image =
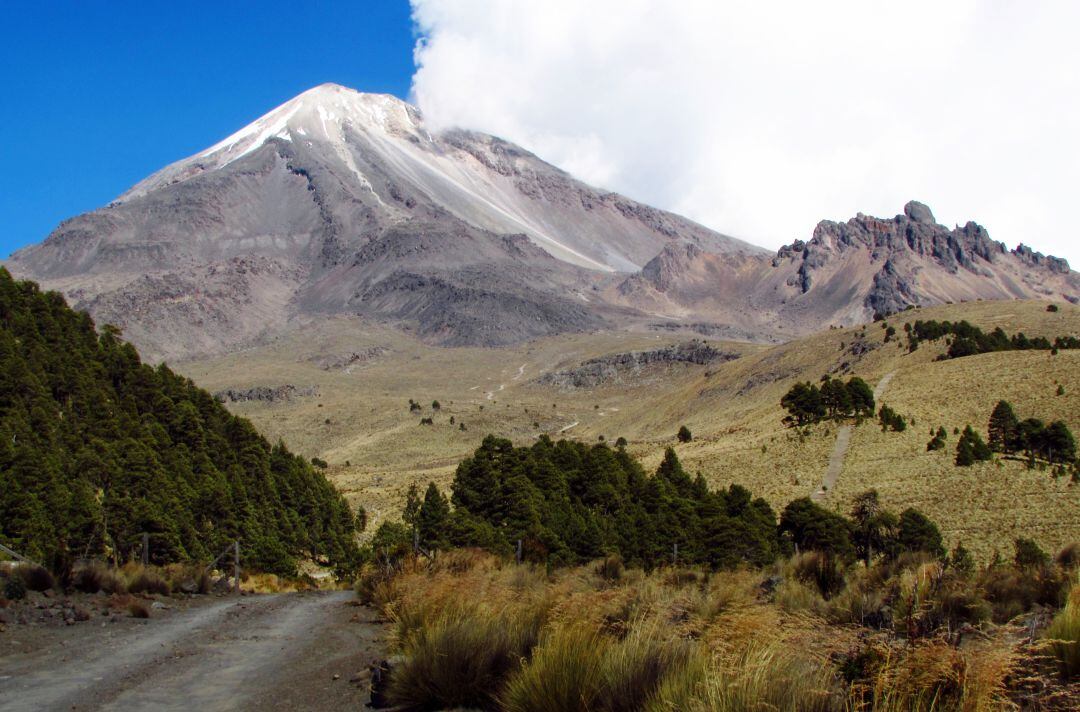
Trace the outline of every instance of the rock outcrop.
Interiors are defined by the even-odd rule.
[[[546,373],[535,381],[539,384],[559,387],[563,389],[592,388],[605,384],[622,383],[640,375],[647,367],[659,365],[682,364],[706,365],[736,359],[739,355],[717,349],[701,341],[695,340],[654,350],[621,353],[588,360],[574,368]]]
[[[300,387],[290,384],[285,384],[278,386],[258,386],[245,389],[225,389],[214,393],[214,398],[222,403],[257,402],[273,403],[293,400],[298,398],[319,396],[319,390],[316,386]]]

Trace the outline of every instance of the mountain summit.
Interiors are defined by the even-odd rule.
[[[44,242],[17,252],[7,263],[12,272],[62,292],[101,322],[115,323],[148,357],[178,360],[234,350],[273,336],[294,323],[337,314],[354,314],[407,328],[429,342],[448,345],[501,345],[555,333],[640,324],[689,322],[708,333],[746,338],[788,338],[834,324],[868,320],[874,312],[962,299],[1043,297],[1078,299],[1080,283],[1065,263],[1022,247],[1009,251],[974,223],[952,230],[937,224],[928,207],[913,202],[893,220],[860,216],[846,223],[821,222],[808,242],[797,241],[774,254],[612,192],[593,189],[523,149],[493,136],[460,130],[430,133],[419,110],[392,96],[362,93],[325,83],[293,98],[205,151],[167,166],[135,185],[108,206],[63,222]]]
[[[204,151],[173,164],[144,179],[106,207],[63,222],[44,242],[16,253],[8,263],[13,272],[61,290],[100,321],[116,322],[148,355],[175,359],[230,350],[275,332],[292,320],[314,314],[355,313],[409,326],[436,343],[497,345],[557,332],[600,327],[610,321],[612,310],[594,302],[593,290],[608,277],[637,271],[669,243],[692,244],[716,254],[763,255],[765,251],[711,231],[683,218],[586,185],[517,146],[491,136],[463,131],[429,133],[417,109],[395,98],[325,84],[303,93]]]

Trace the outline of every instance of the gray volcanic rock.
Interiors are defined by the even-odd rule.
[[[848,325],[867,321],[876,313],[894,313],[914,304],[920,306],[968,300],[1026,298],[1080,300],[1080,277],[1063,259],[1041,255],[1022,245],[1011,251],[991,239],[984,228],[973,222],[951,229],[937,223],[927,205],[912,201],[895,218],[883,219],[862,215],[843,223],[822,220],[809,241],[798,240],[782,248],[769,260],[739,255],[717,256],[690,244],[669,244],[644,268],[609,291],[610,299],[680,321],[703,320],[772,337],[788,338],[820,330],[829,324]]]
[[[575,368],[546,373],[535,381],[541,385],[552,385],[563,389],[590,388],[609,383],[622,383],[626,379],[639,374],[647,366],[682,363],[704,365],[737,359],[738,355],[716,349],[703,342],[695,340],[688,342],[648,351],[637,351],[610,355],[585,361]]]
[[[312,397],[320,395],[318,390],[315,386],[305,387],[300,387],[290,384],[285,384],[277,387],[262,386],[245,389],[225,389],[214,393],[214,398],[220,402],[226,403],[231,402],[248,402],[253,401],[273,403],[292,400],[299,397]]]
[[[605,327],[620,308],[589,300],[594,288],[640,269],[669,243],[690,244],[717,254],[764,255],[760,249],[716,233],[683,218],[586,185],[518,147],[494,137],[458,130],[432,135],[416,109],[390,96],[363,94],[335,85],[323,85],[296,97],[204,152],[166,167],[139,183],[105,208],[65,221],[42,243],[16,253],[7,264],[13,273],[65,292],[100,321],[116,321],[149,358],[181,359],[232,350],[268,338],[295,320],[324,314],[351,313],[395,323],[439,344],[499,345],[541,335]]]

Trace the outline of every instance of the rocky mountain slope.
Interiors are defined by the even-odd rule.
[[[498,345],[553,332],[589,329],[606,324],[611,310],[590,303],[592,289],[610,275],[636,271],[669,243],[690,244],[721,254],[761,255],[764,251],[710,231],[682,218],[585,185],[516,146],[490,136],[460,131],[431,135],[416,109],[392,97],[359,93],[337,85],[321,85],[293,99],[208,150],[167,167],[136,185],[109,206],[64,222],[43,243],[13,254],[8,268],[61,290],[101,320],[117,323],[133,341],[152,355],[180,358],[232,349],[278,331],[286,323],[307,316],[341,312],[366,315],[403,324],[436,343]]]
[[[1080,298],[1080,278],[1062,261],[1021,247],[1010,251],[973,223],[951,230],[936,223],[927,207],[912,202],[893,220],[860,216],[846,223],[821,222],[808,242],[797,241],[774,254],[616,194],[591,188],[511,143],[465,130],[430,134],[419,111],[394,97],[359,93],[337,85],[322,85],[300,95],[198,155],[176,162],[138,183],[110,205],[63,222],[43,243],[16,252],[6,264],[13,273],[61,291],[100,322],[115,323],[149,358],[192,359],[264,343],[290,327],[335,315],[356,315],[391,324],[439,345],[503,345],[552,334],[665,323],[728,338],[782,340],[907,307],[973,299]]]
[[[951,229],[937,223],[928,207],[913,200],[905,206],[904,213],[888,220],[861,214],[845,223],[821,221],[809,241],[784,246],[769,261],[750,256],[723,257],[690,244],[669,244],[638,273],[619,283],[610,293],[612,301],[690,320],[709,320],[752,329],[755,324],[770,324],[792,336],[813,333],[829,325],[850,325],[907,308],[981,299],[1062,299],[1076,303],[1080,300],[1080,276],[1062,259],[1044,256],[1023,245],[1013,250],[990,239],[986,229],[973,222]]]

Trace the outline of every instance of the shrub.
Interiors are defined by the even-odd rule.
[[[618,581],[622,578],[624,571],[624,564],[621,556],[617,554],[613,554],[601,560],[597,565],[595,570],[598,576],[605,581],[612,582]]]
[[[934,522],[914,508],[909,508],[900,514],[899,525],[899,546],[901,550],[909,552],[925,552],[937,558],[943,558],[945,554],[940,531]]]
[[[21,578],[28,590],[42,592],[51,589],[55,586],[55,580],[51,573],[43,567],[35,564],[29,564],[18,566],[14,573]]]
[[[1065,546],[1058,554],[1055,558],[1056,563],[1061,567],[1066,570],[1075,568],[1080,566],[1080,543],[1074,542]]]
[[[1046,307],[1046,311],[1052,313],[1057,312],[1059,311],[1059,307],[1055,304],[1050,304]]]
[[[969,576],[975,571],[975,562],[969,551],[963,546],[962,542],[958,542],[948,559],[947,563],[949,567],[962,576]]]
[[[150,618],[150,606],[144,601],[134,599],[128,605],[128,611],[131,617],[141,619],[146,619]]]
[[[679,428],[677,435],[679,442],[684,443],[692,441],[692,432],[684,425]]]
[[[845,560],[853,558],[855,551],[850,538],[850,524],[845,518],[820,506],[808,498],[795,499],[787,505],[781,515],[779,530],[782,534],[790,535],[793,543],[805,552],[811,550],[830,552]]]
[[[1067,585],[1067,579],[1060,570],[1052,567],[1041,566],[1024,569],[998,566],[987,569],[980,577],[978,583],[984,592],[986,600],[992,605],[994,623],[1004,623],[1030,610],[1036,604],[1054,607],[1058,607],[1062,604]]]
[[[1043,566],[1049,562],[1049,556],[1040,548],[1036,542],[1030,539],[1021,537],[1016,539],[1014,543],[1015,547],[1015,553],[1014,560],[1017,567],[1022,569],[1032,567]]]
[[[844,588],[845,582],[842,566],[836,557],[826,552],[816,551],[809,551],[801,554],[792,560],[793,571],[797,579],[815,587],[823,598],[829,599]]]
[[[939,427],[936,432],[932,435],[932,439],[928,443],[926,447],[927,451],[936,451],[944,448],[946,443],[947,435],[944,427]]]
[[[11,575],[6,579],[3,590],[3,597],[10,600],[21,600],[25,598],[27,591],[26,585],[22,577],[18,575]]]
[[[896,432],[905,432],[907,425],[906,421],[902,416],[887,405],[883,405],[879,411],[879,419],[881,423],[883,432],[890,429]]]

